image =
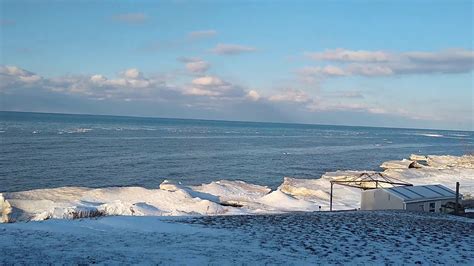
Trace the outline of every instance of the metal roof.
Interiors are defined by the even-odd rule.
[[[420,185],[418,186],[401,186],[388,188],[384,189],[391,194],[400,198],[405,202],[418,201],[422,201],[438,199],[451,198],[456,198],[456,193],[452,190],[444,186],[440,185]]]

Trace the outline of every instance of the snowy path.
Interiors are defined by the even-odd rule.
[[[474,264],[474,220],[444,215],[408,213],[401,211],[382,211],[378,212],[297,213],[278,215],[184,217],[106,217],[98,219],[66,220],[50,220],[39,222],[0,224],[0,264],[23,263],[135,263],[220,264],[224,262],[237,264],[246,263],[254,264],[343,263],[425,263]]]

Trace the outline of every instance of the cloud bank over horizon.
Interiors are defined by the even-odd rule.
[[[121,103],[126,104],[134,103],[138,105],[142,103],[150,105],[163,104],[172,112],[178,114],[184,109],[188,109],[188,113],[193,113],[198,116],[182,116],[186,118],[210,118],[227,119],[224,117],[209,115],[209,112],[220,113],[235,112],[234,120],[246,120],[259,121],[320,123],[325,120],[310,119],[306,117],[330,114],[331,116],[346,115],[350,112],[352,116],[374,116],[371,120],[383,120],[385,116],[395,118],[405,123],[414,125],[420,121],[427,122],[452,122],[452,118],[440,116],[433,114],[417,114],[406,110],[377,105],[366,104],[362,101],[354,102],[353,100],[364,100],[362,92],[352,91],[337,91],[331,94],[321,94],[314,97],[302,89],[290,88],[276,88],[273,94],[265,94],[257,89],[253,89],[227,81],[219,77],[206,74],[209,66],[189,65],[191,63],[206,63],[202,59],[196,58],[178,59],[185,63],[185,69],[194,75],[184,82],[179,82],[177,77],[170,79],[163,75],[147,76],[138,69],[132,68],[121,71],[114,77],[108,77],[101,74],[60,76],[54,77],[44,77],[31,71],[14,66],[0,66],[0,93],[4,99],[13,98],[17,95],[41,95],[52,100],[59,98],[66,102],[57,103],[60,107],[70,100],[88,102],[85,106],[92,104],[112,103],[118,108]],[[27,106],[16,106],[7,100],[2,105],[2,110],[31,111],[48,111],[48,105],[38,109]],[[238,116],[239,108],[251,105],[254,113],[252,117]],[[137,109],[135,115],[151,115],[160,116],[160,112],[155,113]],[[291,110],[297,115],[291,119],[287,116],[278,116]],[[259,114],[259,110],[269,110],[278,110],[279,112]],[[369,121],[366,125],[376,126]],[[344,122],[334,122],[338,124],[348,124]],[[78,112],[88,112],[86,107],[85,109]],[[116,115],[113,111],[107,113]],[[404,125],[393,124],[399,127]],[[232,110],[231,106],[237,108]]]

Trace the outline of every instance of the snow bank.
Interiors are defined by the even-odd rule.
[[[220,180],[207,184],[203,184],[199,186],[192,186],[193,191],[204,193],[218,197],[218,198],[221,203],[238,204],[244,204],[257,201],[260,198],[270,193],[271,189],[266,186],[263,186],[251,184],[241,181]]]
[[[103,188],[65,187],[17,192],[8,192],[0,193],[0,223],[10,222],[52,219],[71,219],[89,217],[117,215],[140,216],[224,215],[278,213],[283,212],[329,210],[330,180],[343,180],[359,177],[363,173],[376,174],[376,171],[337,171],[324,174],[320,179],[300,179],[285,177],[283,182],[275,192],[267,187],[239,181],[222,180],[196,186],[187,186],[166,180],[156,189],[148,189],[141,187],[117,187]],[[441,184],[454,189],[456,181],[461,183],[461,192],[466,199],[474,196],[474,156],[470,155],[460,156],[428,156],[412,155],[409,160],[391,161],[381,164],[385,169],[382,173],[386,177],[399,179],[416,185],[429,184]],[[360,189],[335,184],[333,188],[333,209],[338,210],[360,208]],[[415,163],[419,164],[420,168],[410,168]]]
[[[324,176],[319,179],[298,179],[287,177],[284,178],[284,182],[280,185],[279,189],[286,194],[291,195],[299,199],[305,200],[313,203],[319,207],[320,206],[322,210],[329,210],[330,190],[330,180],[333,178],[329,176]],[[359,207],[360,191],[359,189],[336,185],[333,188],[333,210],[355,209]]]

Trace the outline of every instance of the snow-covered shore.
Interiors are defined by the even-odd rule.
[[[474,261],[474,220],[450,215],[396,211],[351,211],[347,212],[322,212],[267,215],[207,216],[185,217],[134,217],[126,216],[104,217],[94,219],[60,220],[53,219],[39,222],[0,224],[0,264],[101,264],[254,264],[420,264],[443,264],[472,265]]]
[[[324,174],[320,179],[300,179],[285,177],[282,184],[274,191],[265,186],[250,184],[240,181],[221,180],[198,186],[184,186],[177,183],[165,181],[156,189],[148,189],[140,187],[120,187],[100,188],[66,187],[50,189],[41,189],[19,192],[0,192],[0,222],[34,221],[50,219],[70,219],[88,217],[121,215],[134,216],[173,216],[267,214],[300,211],[308,212],[328,209],[329,202],[330,180],[343,179],[349,176],[355,176],[368,171],[337,171]],[[385,169],[382,173],[386,176],[416,184],[441,184],[453,189],[456,182],[461,182],[461,193],[468,198],[474,194],[474,156],[470,155],[460,156],[426,156],[413,155],[408,160],[384,162],[381,167]],[[341,186],[334,186],[334,210],[358,209],[360,200],[360,193],[358,189]]]

